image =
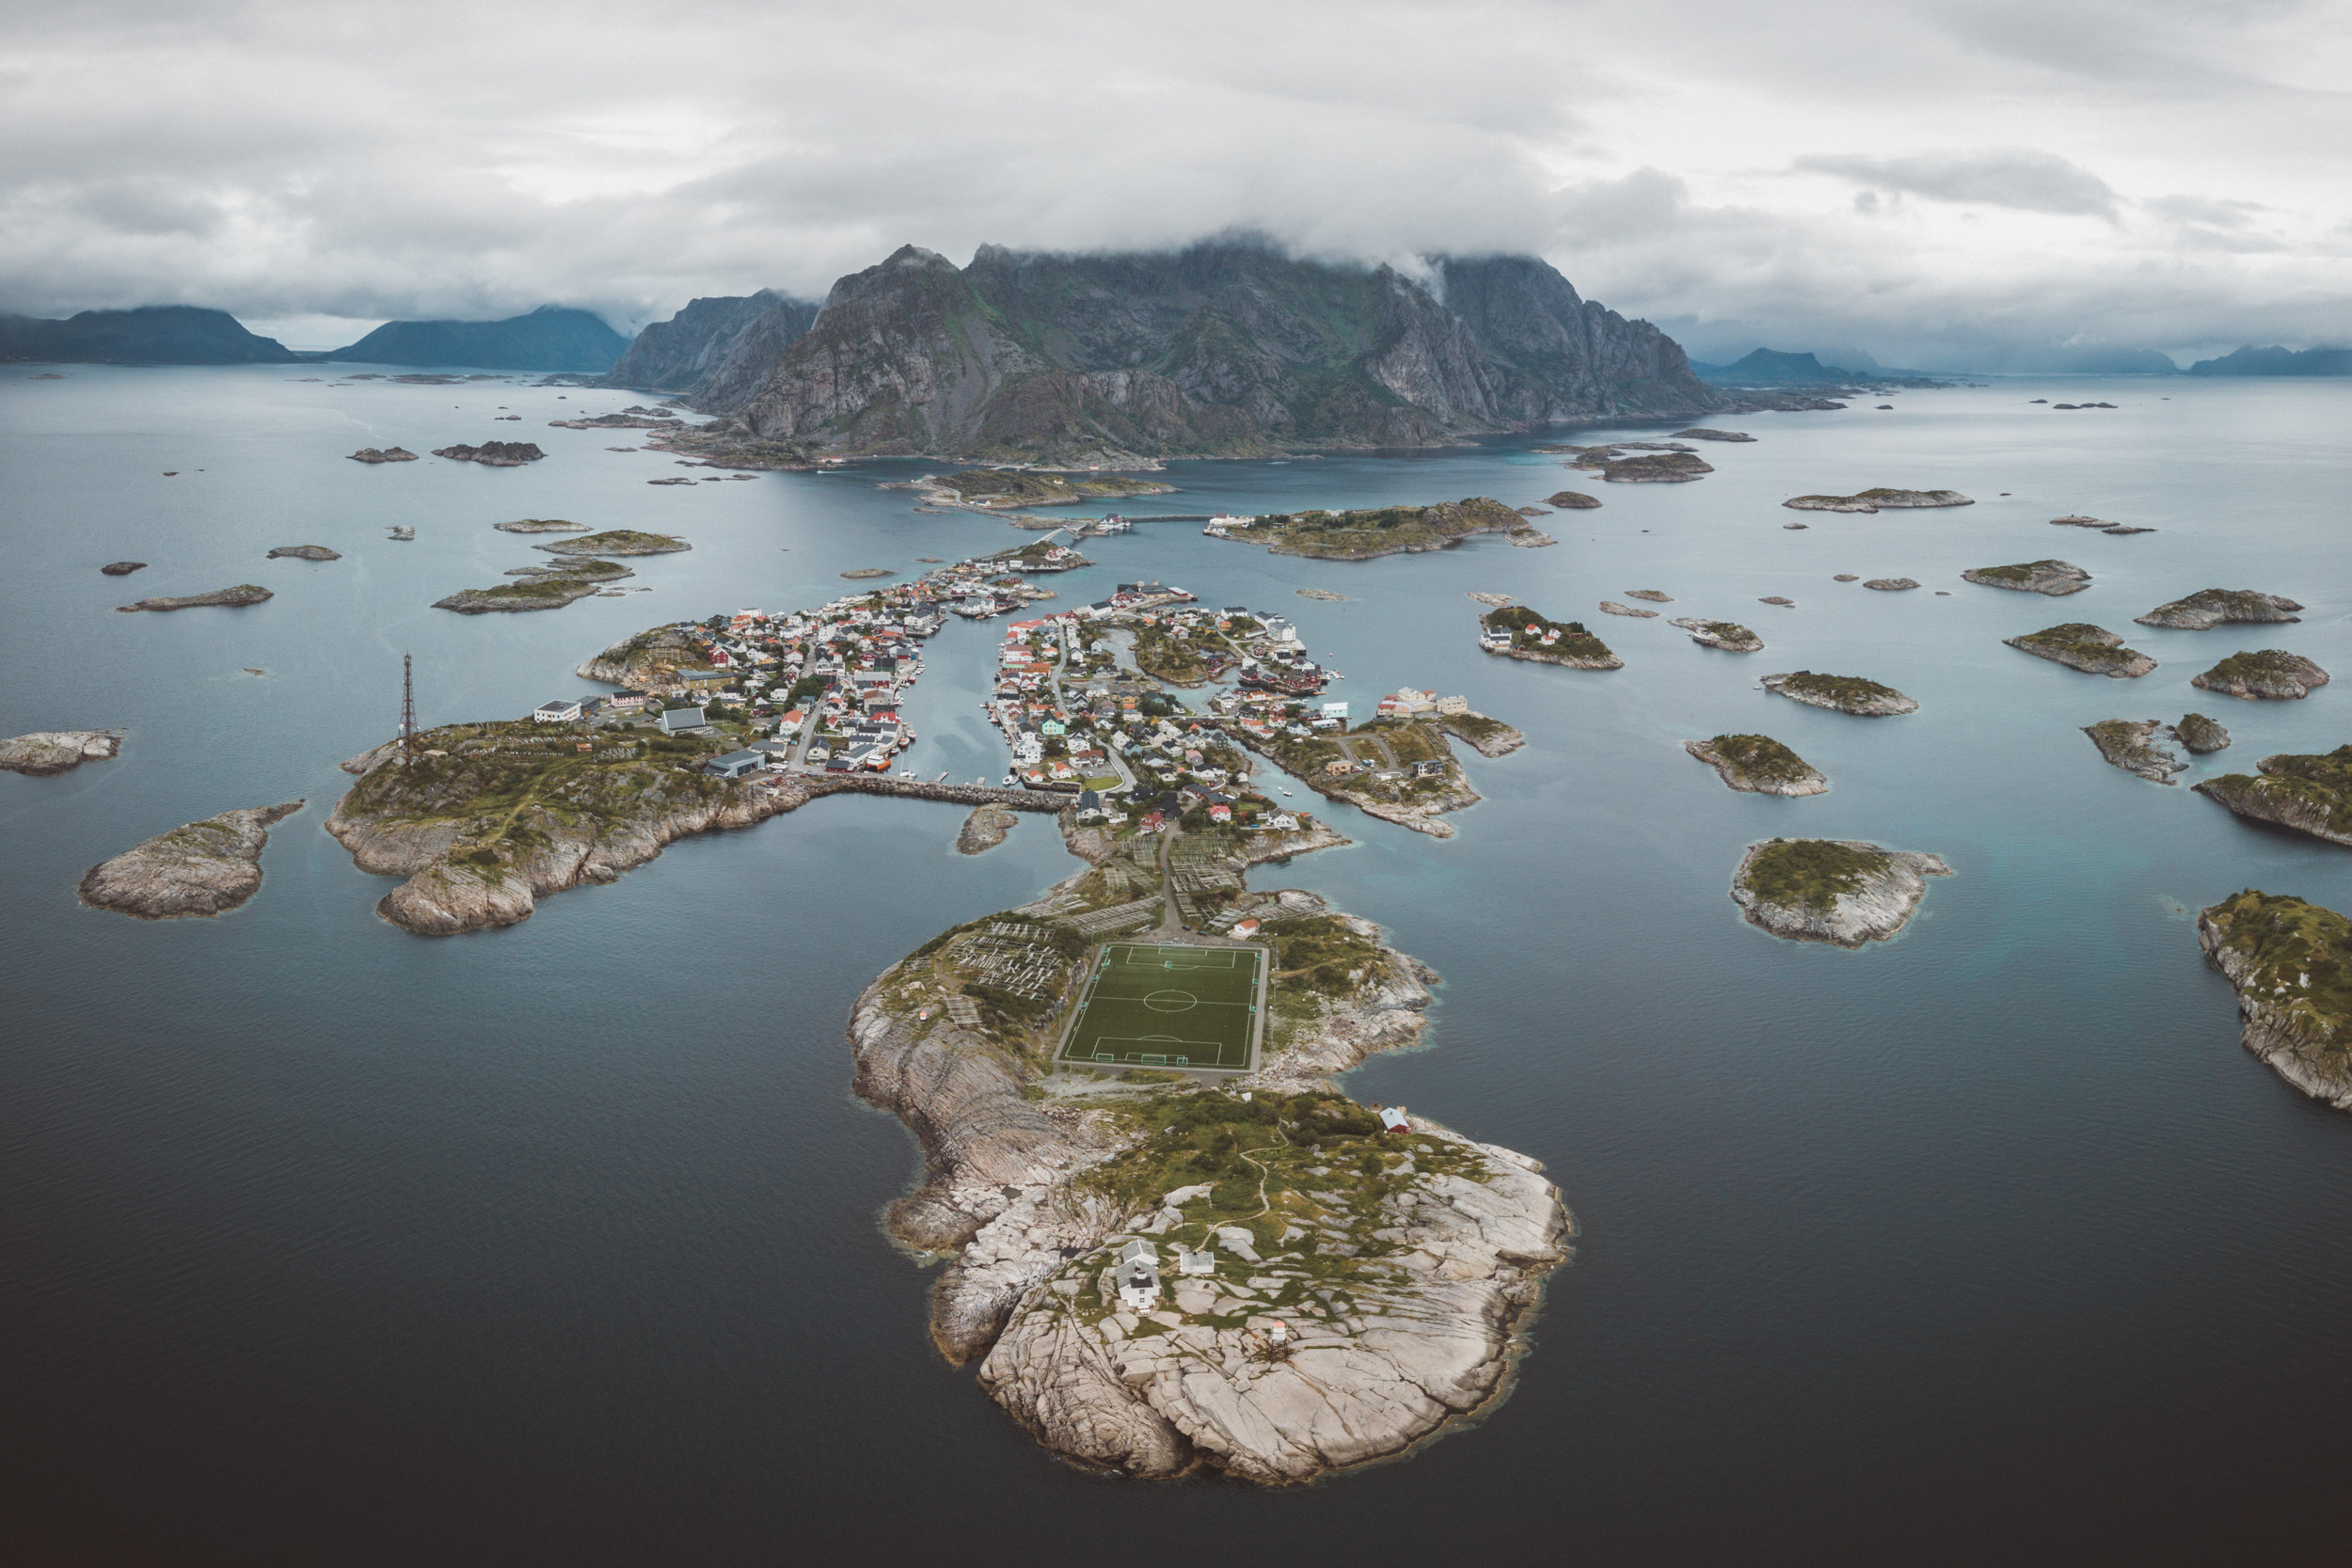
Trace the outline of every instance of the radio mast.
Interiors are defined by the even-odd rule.
[[[413,760],[416,754],[416,723],[413,694],[413,674],[411,655],[404,653],[404,689],[401,732],[401,747],[405,759]]]

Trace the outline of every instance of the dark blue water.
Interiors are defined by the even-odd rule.
[[[1344,564],[1279,560],[1173,523],[1087,546],[1102,566],[1052,583],[1072,599],[1138,576],[1291,613],[1359,702],[1403,683],[1459,691],[1530,733],[1524,752],[1470,767],[1486,800],[1442,843],[1343,813],[1355,846],[1271,872],[1376,919],[1447,976],[1427,1051],[1368,1065],[1352,1085],[1545,1159],[1585,1227],[1508,1403],[1410,1461],[1295,1494],[1123,1483],[1061,1468],[927,1346],[923,1273],[886,1243],[875,1214],[914,1172],[911,1141],[849,1096],[845,1011],[870,975],[944,926],[1026,897],[1073,864],[1035,822],[977,860],[953,854],[954,810],[854,797],[671,850],[614,886],[560,895],[511,931],[428,942],[373,918],[383,890],[317,829],[356,753],[396,721],[400,652],[416,653],[424,721],[508,714],[581,689],[573,663],[655,619],[829,598],[843,570],[1004,546],[1025,537],[988,518],[914,516],[891,467],[672,488],[628,434],[543,428],[619,394],[290,382],[282,371],[70,371],[66,381],[0,380],[0,521],[8,543],[0,730],[125,725],[125,756],[51,781],[0,776],[8,1018],[0,1099],[0,1560],[38,1562],[739,1562],[915,1560],[1447,1560],[1497,1553],[1610,1562],[2335,1561],[2352,1378],[2352,1118],[2312,1107],[2240,1050],[2230,991],[2199,958],[2190,911],[2247,885],[2352,906],[2352,858],[2103,767],[2076,725],[2212,712],[2238,740],[2188,777],[2352,739],[2341,683],[2298,705],[2217,702],[2185,681],[2234,647],[2287,646],[2351,674],[2342,386],[2072,381],[1900,395],[1896,412],[1755,417],[1697,485],[1597,486],[1521,450],[1176,467],[1184,491],[1133,513],[1600,492],[1604,509],[1544,519],[1563,543]],[[1723,890],[1742,845],[1779,831],[1868,837],[1951,861],[1904,937],[1859,955],[1778,942],[1741,924]],[[228,919],[148,926],[77,906],[80,871],[162,827],[299,795],[312,805],[275,832],[262,894]],[[532,616],[460,618],[426,607],[535,555],[490,523],[525,515],[682,532],[695,550],[637,563],[646,593]],[[966,777],[1002,765],[976,708],[991,629],[956,625],[928,651],[912,766]],[[1593,620],[1629,667],[1601,676],[1486,658],[1474,648],[1475,588]],[[1731,727],[1772,732],[1830,773],[1833,794],[1796,801],[1732,795],[1676,744]],[[2124,630],[2163,667],[2130,684],[2086,677],[2000,647],[1999,637],[2079,618]],[[2287,593],[2310,605],[2301,626],[2183,633],[2128,626],[2153,604],[2207,585]],[[1876,676],[1921,699],[1915,717],[1865,722],[1766,697],[1754,676],[1801,666]],[[1764,655],[1709,654],[1664,626],[1588,613],[1643,586],[1762,632]],[[1880,484],[1962,487],[1974,508],[1788,521],[1784,495]],[[343,462],[358,445],[429,447],[495,436],[539,439],[554,455],[523,470]],[[1959,569],[2056,554],[2097,575],[2062,602],[1961,584]],[[115,603],[251,579],[278,592],[261,609],[119,617]],[[2045,524],[2075,509],[2160,529],[2121,540]],[[1917,577],[1920,594],[1867,594],[1837,572]],[[299,542],[345,552],[325,565],[260,559]],[[2032,396],[2117,401],[2118,412],[2052,413]]]

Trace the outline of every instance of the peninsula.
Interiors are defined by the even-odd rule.
[[[2331,679],[2327,672],[2312,660],[2281,649],[2237,652],[2190,680],[2195,687],[2245,700],[2300,700]]]
[[[303,807],[301,800],[274,806],[230,811],[161,833],[87,870],[77,889],[83,904],[150,919],[214,916],[241,906],[260,888],[263,877],[258,863],[271,826]]]
[[[61,732],[34,732],[0,740],[0,769],[34,776],[52,776],[69,771],[87,761],[112,759],[119,754],[123,733],[118,729]]]
[[[2336,911],[2289,896],[2276,896],[2249,889],[2200,911],[2199,942],[2237,992],[2244,1047],[2298,1090],[2339,1110],[2352,1109],[2352,923]]]
[[[2320,754],[2278,753],[2260,759],[2255,775],[2232,774],[2202,781],[2192,787],[2238,815],[2292,829],[2340,846],[2352,847],[2352,744]]]
[[[1726,785],[1734,790],[1796,797],[1824,794],[1830,786],[1826,778],[1785,745],[1764,735],[1726,735],[1706,740],[1683,742],[1686,752],[1715,768]]]
[[[1889,687],[1860,677],[1835,675],[1801,671],[1764,676],[1759,684],[1768,691],[1803,703],[1859,716],[1896,716],[1915,712],[1918,702]]]
[[[2156,661],[2123,645],[2122,637],[2091,624],[2071,623],[2004,640],[2005,644],[2085,673],[2117,678],[2137,678],[2157,669]]]
[[[1524,606],[1494,609],[1480,618],[1480,647],[1488,654],[1585,670],[1615,670],[1623,667],[1623,661],[1580,622],[1554,623]]]
[[[1904,927],[1926,894],[1925,877],[1953,875],[1950,867],[1934,854],[1896,851],[1860,841],[1775,839],[1750,846],[1734,874],[1730,895],[1751,923],[1789,940],[1831,942],[1850,949],[1891,938]]]
[[[1984,586],[2042,594],[2050,596],[2064,596],[2089,588],[2091,575],[2080,567],[2053,558],[2031,562],[1964,570],[1961,575],[1965,580]]]

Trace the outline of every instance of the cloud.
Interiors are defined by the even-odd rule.
[[[2069,342],[2178,344],[2351,333],[2352,114],[2324,0],[2087,0],[2062,23],[2019,0],[1685,1],[1669,48],[1587,0],[1196,0],[1182,10],[1058,0],[987,8],[949,0],[712,0],[659,8],[635,0],[409,0],[399,19],[336,0],[64,0],[0,9],[0,308],[54,315],[89,307],[185,300],[262,321],[510,314],[548,301],[588,306],[628,328],[704,294],[775,286],[811,296],[910,241],[961,259],[982,242],[1065,249],[1160,246],[1245,227],[1309,254],[1400,261],[1426,252],[1530,249],[1553,259],[1587,296],[1669,325],[1707,356],[1756,346],[1857,345],[1888,363],[1985,363]],[[1986,149],[1951,151],[1955,126],[1992,126]]]
[[[2054,154],[2022,150],[1966,152],[1934,151],[1894,157],[1811,154],[1794,160],[1795,169],[1844,179],[1879,193],[1916,195],[1939,201],[1995,206],[2027,212],[2115,218],[2118,196],[2107,183],[2090,171]]]

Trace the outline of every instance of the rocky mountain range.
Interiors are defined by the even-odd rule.
[[[0,361],[174,364],[292,363],[300,357],[277,341],[252,334],[226,311],[188,306],[164,306],[121,309],[85,310],[62,321],[0,314]]]
[[[393,321],[377,327],[357,342],[319,356],[328,360],[414,366],[460,366],[492,370],[596,373],[612,369],[629,342],[592,311],[548,305],[522,316],[498,321]]]
[[[764,290],[750,296],[698,297],[668,322],[651,324],[642,329],[607,378],[610,385],[642,390],[691,394],[699,404],[720,408],[739,407],[757,392],[787,350],[807,331],[820,310],[816,304]]]
[[[1255,455],[1290,448],[1410,447],[1594,417],[1686,418],[1724,407],[1724,399],[1694,377],[1679,346],[1653,326],[1586,301],[1549,264],[1531,257],[1431,258],[1426,274],[1290,258],[1264,242],[1221,239],[1169,252],[1066,256],[982,247],[965,268],[914,245],[837,282],[810,321],[780,295],[701,300],[646,334],[612,379],[618,385],[679,392],[702,410],[731,415],[743,436],[841,452],[949,454],[1073,462],[1192,454]]]

